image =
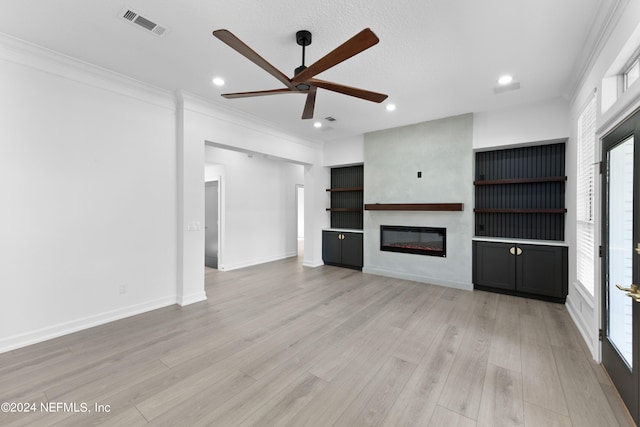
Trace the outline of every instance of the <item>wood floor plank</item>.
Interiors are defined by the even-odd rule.
[[[150,414],[149,424],[154,425],[168,426],[173,425],[192,425],[205,417],[214,409],[223,405],[231,399],[246,390],[257,381],[245,374],[235,371],[231,371],[227,377],[215,384],[210,384],[206,389],[199,393],[194,393],[186,400],[176,405],[169,405],[163,408],[161,412]],[[162,391],[151,395],[141,403],[146,402],[163,392]]]
[[[573,427],[571,420],[568,416],[558,414],[545,408],[533,404],[525,401],[524,406],[524,411],[525,427]]]
[[[284,426],[295,416],[300,409],[308,404],[322,390],[326,387],[327,383],[321,379],[309,373],[305,373],[295,381],[274,396],[240,424],[241,427],[258,426],[269,427]]]
[[[375,426],[380,425],[388,413],[416,367],[415,365],[391,356],[365,387],[351,403],[334,424],[336,426],[354,427],[359,426]]]
[[[547,328],[544,322],[542,313],[536,316],[528,314],[521,314],[519,316],[519,330],[520,340],[522,345],[531,345],[550,349],[551,345],[547,332]]]
[[[403,334],[394,356],[398,357],[411,363],[418,364],[424,355],[431,346],[432,342],[441,330],[444,325],[447,324],[450,318],[455,312],[455,303],[451,301],[438,298],[433,298],[429,305],[429,310],[412,329]]]
[[[228,381],[230,377],[242,377],[241,373],[237,371],[232,371],[222,368],[218,364],[207,369],[202,370],[177,382],[171,387],[164,389],[140,402],[136,406],[137,410],[144,416],[146,420],[151,420],[166,412],[170,408],[174,408],[202,393],[212,386],[224,380]]]
[[[542,306],[543,317],[547,330],[547,334],[551,345],[557,347],[565,348],[579,353],[588,352],[586,344],[580,335],[575,324],[572,321],[565,307],[560,304],[548,304]]]
[[[428,425],[431,427],[474,427],[477,425],[475,421],[471,419],[467,418],[448,409],[441,406],[438,406],[435,411],[433,416]]]
[[[517,297],[500,295],[498,308],[496,314],[496,320],[489,355],[489,363],[499,366],[512,371],[521,372],[522,368],[521,358],[520,327],[520,317],[517,304],[512,300]]]
[[[563,415],[569,415],[564,392],[553,353],[550,347],[544,347],[533,345],[523,345],[521,353],[522,357],[522,365],[524,368],[522,372],[524,396],[525,401],[529,402]]]
[[[524,426],[524,406],[522,380],[520,372],[515,372],[495,365],[489,364],[487,371],[477,423],[479,427],[511,427]]]

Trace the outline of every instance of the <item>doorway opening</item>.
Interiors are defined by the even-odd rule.
[[[218,269],[219,251],[219,190],[219,180],[205,182],[205,267]]]
[[[304,186],[300,184],[296,184],[296,195],[297,217],[297,255],[299,259],[304,259],[304,193]]]

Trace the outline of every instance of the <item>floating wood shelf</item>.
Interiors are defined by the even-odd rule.
[[[380,211],[463,211],[464,205],[463,203],[431,203],[409,204],[383,204],[378,203],[374,204],[365,204],[365,210]]]
[[[567,212],[567,209],[562,208],[552,209],[541,208],[539,209],[521,209],[499,208],[475,208],[474,211],[476,213],[533,213],[556,214],[563,214]]]
[[[329,188],[325,190],[328,192],[339,192],[358,191],[363,191],[363,188],[359,187],[352,187],[350,188]]]
[[[326,211],[335,212],[361,212],[364,210],[361,208],[326,208]]]
[[[503,179],[495,180],[482,180],[474,181],[473,184],[477,186],[482,185],[498,185],[517,184],[534,183],[557,182],[563,182],[567,180],[567,176],[549,176],[551,177],[528,178]]]

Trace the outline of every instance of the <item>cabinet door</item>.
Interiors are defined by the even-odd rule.
[[[328,264],[342,264],[342,241],[340,238],[341,233],[337,232],[329,231],[323,231],[323,246],[322,257],[324,262]]]
[[[353,267],[362,268],[363,264],[363,235],[360,233],[341,233],[344,237],[342,240],[342,263]]]
[[[540,295],[561,298],[565,297],[567,293],[568,276],[567,257],[567,247],[532,245],[517,245],[522,251],[517,258],[517,291]]]
[[[488,242],[478,241],[474,243],[475,251],[475,265],[474,284],[479,287],[487,287],[503,289],[515,291],[517,286],[515,282],[516,276],[515,268],[516,264],[516,256],[512,255],[510,251],[515,245],[506,243]]]

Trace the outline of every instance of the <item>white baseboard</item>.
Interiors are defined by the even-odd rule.
[[[272,256],[247,260],[235,263],[226,263],[223,265],[219,266],[219,269],[223,271],[229,271],[252,266],[266,263],[280,260],[288,258],[297,256],[297,251],[289,252]]]
[[[111,322],[157,309],[173,305],[176,303],[176,295],[159,299],[114,310],[59,324],[44,328],[38,330],[1,339],[0,342],[0,353],[5,352],[37,343]]]
[[[574,300],[570,293],[566,300],[565,306],[573,322],[576,326],[591,353],[593,360],[600,364],[599,341],[594,342],[589,326],[585,322],[584,318],[580,314],[580,312],[576,309]]]
[[[441,286],[465,290],[473,290],[473,283],[466,283],[444,280],[437,278],[422,276],[401,272],[382,269],[368,267],[364,267],[362,272],[366,273],[395,278],[431,284]]]
[[[178,296],[176,301],[178,305],[182,306],[186,306],[192,304],[203,301],[206,301],[207,299],[206,293],[203,291],[188,295],[184,296]]]
[[[324,262],[321,260],[304,260],[302,265],[305,267],[309,267],[314,268],[324,265]]]

